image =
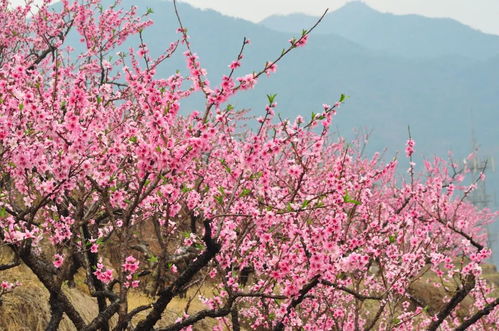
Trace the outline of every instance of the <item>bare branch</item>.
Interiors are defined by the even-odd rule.
[[[160,292],[159,298],[157,300],[153,305],[152,311],[148,314],[146,318],[139,322],[134,331],[149,331],[161,317],[161,315],[170,302],[185,286],[192,278],[195,275],[213,259],[220,250],[221,248],[220,244],[212,238],[210,220],[205,220],[204,222],[205,232],[203,238],[206,246],[206,250],[198,256],[180,276],[166,289]]]
[[[486,305],[484,308],[477,312],[471,317],[463,322],[460,326],[455,329],[455,331],[463,331],[467,329],[470,326],[475,323],[482,317],[489,314],[495,307],[499,305],[499,298],[496,298],[494,301]]]
[[[436,331],[442,322],[451,314],[454,309],[468,294],[475,286],[475,277],[470,274],[465,279],[462,287],[458,289],[454,295],[451,299],[442,309],[437,315],[437,319],[433,321],[430,325],[427,330],[430,331]]]

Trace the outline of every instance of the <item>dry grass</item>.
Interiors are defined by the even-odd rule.
[[[20,266],[1,272],[1,280],[14,281],[20,281],[23,285],[6,294],[2,298],[3,303],[0,307],[0,330],[19,331],[43,331],[50,320],[49,294],[34,274],[24,264]],[[63,287],[65,293],[82,316],[85,321],[89,322],[97,315],[98,311],[96,300],[88,294],[84,274],[80,271],[75,278],[75,288]],[[187,298],[174,298],[167,308],[158,326],[170,324],[183,315],[188,298],[194,294],[194,289],[187,293]],[[133,309],[139,306],[150,304],[155,299],[137,291],[132,291],[129,296],[129,309]],[[195,325],[197,330],[211,329],[216,324],[214,320],[207,319]],[[190,304],[189,309],[190,314],[206,308],[198,299],[194,298]],[[62,331],[71,331],[76,330],[70,320],[65,317],[58,328]],[[0,264],[9,261],[9,255],[0,253]],[[208,290],[202,288],[198,294],[209,296]],[[146,310],[133,319],[136,321],[147,314]]]
[[[23,282],[23,286],[17,288],[12,292],[3,296],[3,303],[0,307],[0,330],[26,330],[33,331],[44,330],[50,318],[50,310],[48,302],[49,294],[36,277],[26,266],[21,265],[15,268],[0,273],[0,280],[17,281]],[[65,293],[87,322],[93,319],[98,314],[96,300],[89,295],[86,287],[84,274],[80,271],[75,278],[76,288],[63,287]],[[197,297],[198,293],[209,298],[211,295],[209,287],[202,287],[197,293],[195,287],[188,291],[187,298],[174,298],[167,308],[157,326],[162,326],[172,323],[183,314],[189,297],[195,297],[190,304],[188,313],[193,314],[198,311],[206,308]],[[438,288],[431,284],[439,280],[436,276],[429,274],[411,286],[411,293],[419,300],[430,307],[432,311],[437,311],[442,307],[446,293],[442,287]],[[149,304],[155,300],[139,291],[132,291],[129,296],[129,310],[140,306]],[[494,266],[487,265],[483,268],[484,276],[491,284],[495,284],[496,288],[493,295],[499,296],[499,275]],[[212,329],[216,322],[212,319],[206,319],[195,325],[195,330],[207,330]],[[458,315],[463,315],[473,304],[472,298],[466,298],[462,303],[458,311]],[[60,325],[60,330],[76,330],[71,322],[65,317]],[[10,256],[0,251],[0,263],[10,261]],[[137,315],[134,322],[147,315],[147,310]],[[453,290],[452,284],[444,284]],[[375,303],[371,310],[376,311]]]
[[[50,318],[49,296],[48,292],[32,272],[24,264],[20,266],[1,272],[1,280],[14,281],[20,281],[22,285],[2,297],[2,304],[0,307],[0,330],[26,330],[33,331],[44,330]],[[78,306],[80,312],[83,318],[88,321],[97,315],[97,310],[96,301],[91,297],[77,288],[69,288],[65,285],[64,292],[73,303]],[[65,317],[61,323],[60,330],[74,330],[73,324]],[[0,255],[0,263],[8,261],[11,257],[5,253]]]

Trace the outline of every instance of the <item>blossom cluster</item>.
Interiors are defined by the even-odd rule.
[[[165,52],[154,58],[141,32],[153,23],[134,6],[125,11],[118,5],[107,8],[98,0],[61,1],[60,9],[51,9],[46,1],[29,18],[27,6],[14,11],[0,1],[0,206],[0,243],[15,253],[60,301],[62,308],[78,330],[88,327],[61,289],[61,284],[83,270],[90,292],[97,297],[100,312],[94,323],[107,323],[115,314],[124,330],[138,319],[136,330],[151,330],[173,299],[193,287],[197,296],[204,285],[210,294],[203,313],[181,316],[170,329],[190,328],[200,316],[214,316],[221,330],[240,319],[255,329],[355,330],[372,328],[406,330],[428,328],[434,322],[446,329],[454,328],[492,304],[493,287],[482,278],[481,269],[490,252],[484,227],[499,214],[474,207],[466,198],[484,176],[470,183],[465,177],[472,174],[467,163],[459,166],[439,158],[425,161],[426,176],[416,176],[413,164],[408,177],[398,174],[399,160],[384,160],[379,153],[364,156],[362,143],[332,138],[331,125],[346,96],[318,107],[317,113],[284,119],[276,95],[266,95],[268,103],[254,122],[245,111],[231,104],[233,96],[255,87],[259,79],[276,71],[279,60],[292,50],[312,41],[306,31],[275,59],[264,63],[261,69],[240,74],[243,50],[251,45],[245,38],[239,55],[230,62],[218,86],[212,85],[199,57],[192,50],[186,27],[180,27],[177,42],[167,43]],[[428,309],[413,294],[413,285],[434,274],[445,284],[457,284],[453,288],[464,289],[475,304],[462,317]],[[143,308],[144,315],[128,310],[126,302],[130,289],[139,287],[156,300]],[[159,78],[159,68],[182,46],[187,70]],[[493,307],[480,320],[491,329],[498,328],[499,310]],[[124,52],[122,44],[133,34],[139,34],[140,45]],[[414,140],[408,139],[405,152],[410,159],[414,156]],[[64,38],[71,32],[79,36],[78,48]],[[189,109],[190,101],[203,96],[204,105]],[[418,308],[403,302],[418,302]],[[368,310],[375,305],[379,314]],[[54,313],[60,308],[51,302]],[[255,129],[247,129],[249,120]]]
[[[96,270],[92,273],[97,277],[97,279],[106,284],[107,284],[113,280],[113,270],[111,269],[106,268],[100,261],[96,266]]]

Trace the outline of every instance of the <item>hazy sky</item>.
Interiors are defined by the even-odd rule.
[[[499,0],[362,0],[368,5],[380,11],[401,14],[415,13],[431,17],[450,17],[482,31],[499,35]],[[273,14],[284,14],[300,12],[318,16],[327,8],[334,10],[340,7],[350,0],[180,0],[201,8],[210,8],[231,16],[239,17],[257,22]],[[11,0],[11,3],[19,4],[25,0]],[[148,2],[148,0],[135,0],[138,2]]]
[[[363,0],[366,4],[380,11],[401,14],[415,13],[431,17],[450,17],[485,32],[499,34],[499,0]],[[348,0],[182,0],[197,7],[214,9],[228,15],[244,18],[256,22],[272,14],[284,14],[300,12],[318,16],[327,8],[334,10],[344,5]]]

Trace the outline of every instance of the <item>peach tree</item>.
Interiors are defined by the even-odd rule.
[[[492,287],[481,277],[481,263],[490,256],[483,227],[497,215],[474,207],[465,199],[478,182],[466,180],[467,169],[438,158],[425,162],[425,173],[416,174],[412,158],[415,142],[409,138],[402,162],[410,165],[408,176],[397,175],[398,160],[384,162],[379,154],[364,158],[355,144],[330,138],[330,126],[345,95],[309,116],[288,120],[275,116],[277,95],[268,95],[268,104],[253,130],[241,130],[244,114],[229,103],[233,95],[254,87],[259,79],[276,71],[278,62],[292,50],[305,45],[313,26],[289,42],[289,47],[251,74],[238,74],[248,40],[244,39],[218,86],[211,84],[190,42],[187,31],[179,17],[178,39],[168,45],[159,57],[152,57],[141,32],[153,23],[135,7],[123,9],[118,2],[106,8],[100,0],[62,1],[57,10],[46,0],[40,6],[29,0],[25,6],[13,7],[5,0],[0,3],[0,244],[11,252],[13,261],[0,265],[0,271],[26,264],[50,293],[51,316],[46,330],[57,330],[63,316],[67,316],[78,330],[187,330],[203,319],[214,319],[215,330],[243,328],[325,330],[420,329],[437,330],[499,327],[498,299],[491,297]],[[84,274],[87,291],[94,297],[99,313],[93,320],[86,320],[64,292],[78,273]],[[413,285],[431,273],[448,294],[438,309],[416,296]],[[156,70],[176,52],[184,52],[187,74],[175,73],[168,77],[158,77]],[[160,320],[173,298],[189,296],[184,314],[171,324]],[[152,303],[130,309],[127,298],[133,290],[149,294]],[[183,108],[183,102],[195,93],[204,96],[204,106],[198,110]],[[0,274],[2,296],[22,289]],[[121,45],[132,35],[140,37],[135,49],[123,51]],[[206,307],[196,312],[188,306],[194,296]],[[67,41],[69,32],[79,35],[78,51]],[[466,296],[475,303],[463,313],[460,309]]]

